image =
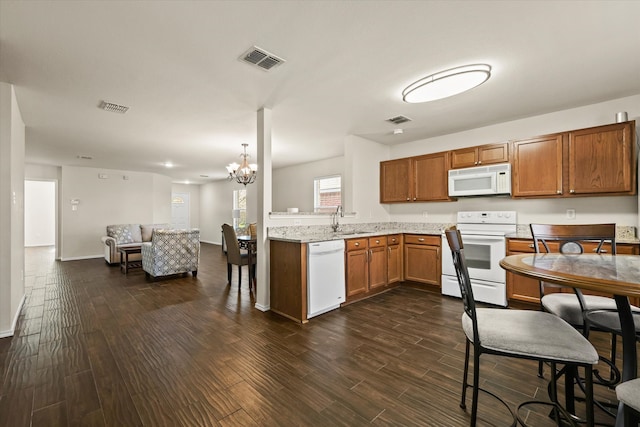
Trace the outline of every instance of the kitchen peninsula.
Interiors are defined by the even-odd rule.
[[[297,322],[307,323],[307,243],[334,240],[345,240],[346,301],[343,306],[391,289],[405,282],[427,289],[439,290],[441,274],[441,235],[445,229],[456,224],[448,223],[417,223],[383,222],[379,223],[344,224],[339,232],[333,232],[329,225],[271,227],[267,230],[270,243],[270,302],[272,311]],[[537,289],[537,284],[518,284],[508,275],[508,299],[534,303],[533,288]],[[635,227],[619,226],[617,230],[619,245],[633,249],[637,253],[639,240],[635,236]],[[507,237],[507,242],[512,241],[528,247],[531,243],[531,237],[528,231],[528,224],[518,224],[516,233]]]
[[[453,225],[445,223],[365,223],[343,225],[340,231],[334,232],[328,226],[314,226],[272,227],[267,231],[270,242],[270,298],[271,310],[295,321],[303,323],[307,323],[307,243],[332,240],[346,240],[345,268],[346,272],[346,304],[389,290],[398,285],[404,280],[409,280],[419,286],[439,288],[440,282],[441,257],[440,244],[443,230]]]

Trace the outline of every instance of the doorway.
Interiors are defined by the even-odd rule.
[[[175,229],[190,229],[190,193],[172,193],[172,227]]]
[[[24,223],[24,229],[25,233],[24,240],[25,247],[50,246],[56,247],[56,181],[48,181],[25,180]]]

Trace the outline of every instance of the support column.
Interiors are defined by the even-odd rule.
[[[257,111],[257,143],[258,177],[256,181],[258,192],[257,198],[258,204],[257,215],[257,291],[255,307],[262,311],[268,311],[270,307],[269,244],[267,237],[267,227],[270,226],[269,213],[272,209],[272,160],[271,156],[272,144],[271,134],[272,130],[272,113],[270,109],[263,108]]]

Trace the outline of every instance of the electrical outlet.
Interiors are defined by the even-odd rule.
[[[422,216],[426,219],[428,216],[428,211],[423,211],[422,214]]]
[[[294,225],[301,225],[301,220],[299,219],[294,219],[293,222]]]
[[[569,219],[575,219],[576,215],[575,209],[567,209],[566,212],[566,218]]]

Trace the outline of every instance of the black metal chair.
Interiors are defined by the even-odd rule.
[[[514,427],[518,422],[525,425],[519,414],[520,407],[534,403],[552,406],[555,419],[559,424],[563,421],[575,424],[574,420],[557,401],[556,376],[552,376],[549,389],[550,402],[542,401],[527,401],[520,404],[515,412],[497,395],[479,387],[480,379],[480,356],[485,353],[509,357],[534,360],[550,363],[554,372],[557,364],[568,365],[576,368],[581,367],[585,369],[585,394],[586,426],[594,426],[592,366],[598,362],[598,353],[591,343],[577,330],[557,316],[541,311],[488,308],[476,308],[464,253],[462,238],[458,230],[450,229],[445,232],[452,254],[464,306],[462,325],[466,337],[465,360],[460,408],[466,409],[466,392],[469,387],[473,388],[470,426],[476,426],[478,406],[478,394],[481,389],[498,400],[512,413]],[[471,343],[473,347],[473,385],[468,385],[469,356]]]
[[[616,387],[616,393],[618,400],[624,404],[624,415],[625,419],[623,425],[628,426],[633,426],[633,419],[640,420],[640,378],[639,378],[621,383]]]

